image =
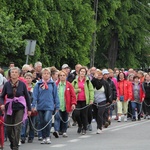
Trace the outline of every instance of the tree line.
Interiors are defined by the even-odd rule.
[[[30,57],[29,58],[29,63],[33,63],[39,60],[41,60],[44,66],[55,66],[59,68],[64,63],[68,63],[73,69],[75,64],[79,63],[86,66],[94,65],[100,68],[105,67],[113,68],[116,67],[122,67],[127,68],[131,67],[136,68],[149,66],[150,62],[149,56],[150,54],[150,30],[149,26],[150,16],[150,7],[148,4],[148,0],[97,0],[24,0],[0,0],[0,53],[1,51],[0,60],[0,66],[8,66],[9,62],[12,61],[21,66],[26,62],[25,50],[26,44],[26,39],[37,40],[35,55]],[[93,64],[89,63],[93,60]]]

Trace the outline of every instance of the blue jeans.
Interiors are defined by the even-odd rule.
[[[60,132],[64,133],[65,132],[67,131],[68,125],[68,121],[67,123],[68,119],[68,113],[65,111],[59,111],[60,117],[61,117],[60,120]]]
[[[39,117],[39,115],[35,116],[35,126],[38,130],[41,129],[41,123]],[[38,133],[38,138],[41,137],[42,137],[42,133],[43,132],[39,131],[38,131],[37,135]]]
[[[50,137],[50,132],[52,121],[49,120],[51,120],[52,119],[52,115],[53,111],[47,110],[41,110],[39,111],[38,112],[38,113],[41,125],[41,128],[45,128],[42,130],[42,138]],[[48,123],[50,121],[49,125]]]
[[[140,119],[141,111],[141,103],[133,102],[131,102],[132,110],[132,119],[136,119],[135,108],[137,108],[138,118],[139,119]]]
[[[60,122],[59,111],[55,114],[54,119],[54,127],[55,131],[59,131],[60,129]]]

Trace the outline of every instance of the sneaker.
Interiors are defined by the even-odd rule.
[[[118,120],[118,116],[117,115],[114,119],[114,120]]]
[[[109,125],[108,121],[107,123],[106,121],[104,126],[106,129]]]
[[[150,119],[150,115],[148,115],[147,117],[148,121]]]
[[[19,140],[18,146],[22,145],[21,144],[21,140]]]
[[[90,123],[89,126],[88,130],[91,131],[92,131],[92,125]]]
[[[85,135],[86,134],[86,130],[84,128],[82,131],[82,135]]]
[[[67,133],[65,131],[62,136],[65,138],[68,137]]]
[[[79,126],[77,132],[78,133],[80,134],[82,130],[81,126],[80,128]]]
[[[51,144],[51,141],[49,137],[47,137],[46,140],[46,144]]]
[[[46,139],[43,139],[41,142],[41,144],[46,144]]]
[[[136,121],[136,118],[134,117],[133,116],[132,121]]]
[[[111,120],[108,120],[109,125],[111,125]]]
[[[28,143],[32,143],[33,141],[32,137],[31,139],[30,137],[28,140]]]
[[[21,137],[21,143],[24,144],[26,139],[24,138],[26,137]]]
[[[147,115],[143,115],[143,118],[146,119]]]
[[[59,133],[59,135],[62,135],[63,134],[60,130]]]
[[[56,137],[54,138],[59,138],[59,134],[58,131],[54,131],[56,132],[53,132],[53,135]]]
[[[38,137],[38,140],[41,141],[44,139],[42,137]]]
[[[76,124],[78,123],[74,122],[73,121],[72,126],[76,126]]]
[[[121,122],[121,116],[118,117],[118,122]]]
[[[124,122],[127,122],[127,116],[124,116]]]
[[[102,130],[98,129],[97,128],[97,133],[95,134],[101,134],[102,132]]]

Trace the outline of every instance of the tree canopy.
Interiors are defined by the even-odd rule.
[[[14,0],[0,0],[0,53],[1,51],[0,60],[1,66],[8,66],[9,61],[14,61],[18,66],[22,66],[26,61],[25,51],[26,43],[26,39],[37,40],[35,55],[29,57],[29,63],[33,63],[39,60],[43,63],[43,66],[55,66],[59,68],[64,63],[68,63],[73,69],[76,63],[89,66],[90,62],[91,50],[95,53],[95,63],[94,65],[100,68],[105,67],[111,67],[109,68],[120,67],[128,68],[130,67],[137,68],[150,66],[150,61],[148,56],[150,55],[150,30],[149,26],[150,8],[148,4],[148,0],[144,0],[140,1],[136,0],[135,1],[129,0],[100,0],[102,1],[94,0],[44,0],[22,0],[18,1]],[[97,5],[97,18],[95,18],[95,5]],[[93,34],[96,35],[95,45],[92,44],[94,38]]]

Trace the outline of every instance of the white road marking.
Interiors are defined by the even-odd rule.
[[[77,142],[81,139],[71,139],[73,140],[69,140],[68,142]]]
[[[128,124],[125,126],[116,128],[116,129],[111,130],[111,132],[117,131],[120,130],[127,128],[132,127],[139,125],[144,124],[148,122],[150,122],[150,121],[142,121],[144,122],[139,122],[132,124],[128,125]]]
[[[65,144],[58,144],[51,146],[52,147],[63,147],[67,145]]]
[[[142,122],[145,122],[145,120],[141,120],[143,121],[131,122],[123,122],[123,123],[122,125],[119,121],[118,124],[119,125],[112,127],[111,126],[107,128],[103,128],[103,130],[110,130],[115,129],[119,127],[122,127],[135,124],[136,122],[138,124]]]
[[[87,138],[92,137],[88,135],[84,135],[79,137],[80,138]]]

